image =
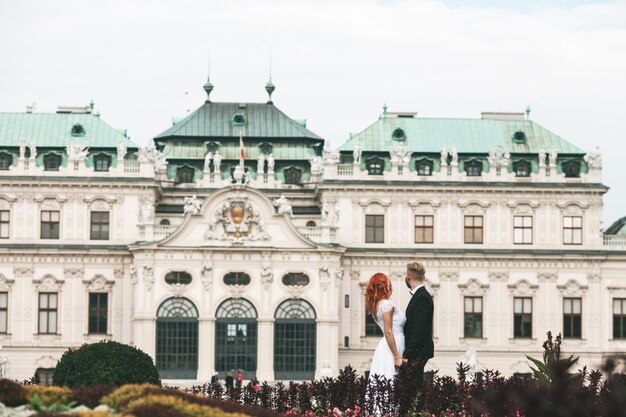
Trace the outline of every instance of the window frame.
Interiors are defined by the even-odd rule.
[[[108,334],[108,327],[109,301],[108,292],[88,292],[88,334]],[[97,301],[95,307],[92,303],[92,296],[95,296]],[[101,297],[104,297],[104,307],[101,306]],[[95,329],[92,328],[92,319],[95,319]]]
[[[10,210],[0,210],[0,239],[9,239],[10,237],[10,217],[11,213]]]
[[[518,160],[513,163],[513,173],[514,171],[516,177],[525,178],[530,177],[530,176],[532,172],[532,165],[529,161],[525,160]],[[521,169],[523,166],[524,170]]]
[[[582,339],[582,297],[564,297],[562,305],[563,309],[562,313],[563,323],[563,338],[574,339]],[[572,304],[569,307],[570,312],[566,312],[566,305],[568,301]],[[578,304],[578,313],[574,312],[576,301]]]
[[[613,339],[618,340],[622,340],[626,339],[626,298],[613,298],[612,313],[613,322],[612,327],[612,331]],[[616,307],[619,303],[619,309],[619,314]]]
[[[251,284],[251,277],[248,273],[241,271],[230,271],[224,275],[222,279],[223,283],[227,286],[245,286]],[[226,282],[231,281],[231,277],[235,277],[233,282]]]
[[[464,233],[463,234],[465,244],[484,244],[484,215],[464,215],[463,226]],[[476,219],[480,219],[480,226],[476,225]],[[477,239],[477,234],[480,230],[480,240]],[[471,237],[472,238],[468,239],[468,231],[471,232]],[[468,224],[468,220],[471,220],[472,224],[470,225]]]
[[[52,240],[56,240],[60,239],[60,210],[40,210],[40,239]],[[58,217],[57,221],[52,221],[53,213],[56,213]],[[51,218],[48,220],[44,220],[44,212]],[[56,224],[56,234],[54,228],[54,224]]]
[[[373,244],[385,243],[385,214],[365,214],[365,243],[375,243]],[[368,224],[368,219],[372,219],[373,224]],[[378,221],[382,219],[382,225],[378,224]],[[376,234],[380,231],[380,235]]]
[[[58,318],[59,312],[59,292],[38,292],[38,318],[37,333],[43,335],[51,335],[58,334],[58,326],[59,322]],[[55,295],[55,307],[53,308],[49,307],[50,303],[50,297]],[[46,319],[45,331],[42,331],[42,314],[45,314]],[[50,331],[51,314],[54,314],[54,331]],[[45,296],[47,300],[46,307],[42,307],[42,296]]]
[[[110,211],[90,211],[90,240],[110,240]],[[106,213],[106,222],[102,221],[102,218],[98,219],[99,221],[94,222],[94,215],[101,216],[101,217]],[[102,226],[106,226],[106,231],[102,230],[105,228]],[[94,229],[95,225],[98,228]]]
[[[472,159],[466,162],[465,162],[464,166],[465,172],[467,177],[478,177],[482,176],[483,170],[483,164],[480,160],[474,159]]]
[[[385,170],[385,160],[379,157],[375,156],[366,160],[366,164],[365,164],[368,175],[383,175]]]
[[[518,245],[528,245],[533,244],[533,237],[534,221],[533,216],[525,215],[513,215],[513,244]],[[516,224],[518,219],[522,220],[520,225]],[[530,225],[526,224],[526,220],[530,219]],[[520,233],[520,239],[518,239],[518,230]],[[529,236],[526,235],[529,231]]]
[[[463,310],[464,314],[463,323],[463,330],[464,338],[483,338],[484,325],[483,320],[483,310],[484,304],[482,296],[464,296],[463,301]],[[467,327],[468,319],[471,319],[471,330],[469,333]],[[479,335],[476,334],[477,322],[479,325]],[[471,304],[471,311],[468,311],[468,300]],[[480,312],[476,311],[476,305],[479,304]]]
[[[176,271],[170,271],[165,274],[164,280],[166,284],[171,285],[189,285],[193,281],[193,277],[189,272],[182,270],[178,270]],[[174,279],[170,278],[174,277]]]
[[[291,166],[284,169],[283,168],[284,184],[302,184],[302,169],[297,167]]]
[[[43,163],[44,171],[51,171],[49,172],[59,171],[60,168],[62,164],[62,158],[61,156],[54,153],[50,153],[43,156]],[[52,162],[56,162],[56,165],[50,163]]]
[[[583,216],[578,215],[576,216],[563,216],[562,227],[562,236],[564,245],[583,245]],[[576,220],[580,220],[580,225],[576,227]],[[568,219],[571,221],[571,225],[566,225]],[[580,234],[575,234],[577,230]]]
[[[13,157],[11,154],[4,152],[0,152],[0,170],[5,171],[10,170],[11,167],[13,163]]]
[[[0,291],[0,334],[8,334],[8,326],[9,322],[8,319],[9,311],[8,307],[9,303],[9,291]]]
[[[533,297],[520,296],[522,297],[514,297],[513,302],[513,314],[514,318],[513,331],[513,337],[516,339],[532,339],[533,325]],[[525,334],[524,318],[529,317],[528,323],[529,329],[529,335]],[[521,300],[522,312],[517,312],[516,300]],[[526,301],[529,301],[530,311],[526,312]],[[520,325],[518,330],[517,326],[518,316],[520,317]]]
[[[176,184],[186,184],[194,182],[195,168],[185,165],[178,167],[176,171]]]
[[[414,243],[419,243],[430,244],[434,243],[434,215],[414,215]],[[421,239],[418,239],[418,230],[422,231],[421,232]],[[427,223],[426,219],[430,219],[430,225],[426,224]],[[420,218],[422,223],[418,225],[418,218]],[[430,238],[429,240],[427,234],[430,230]]]
[[[422,158],[415,161],[415,166],[416,174],[419,176],[431,176],[433,175],[434,167],[434,162],[431,160],[426,158]],[[427,167],[427,169],[425,170],[421,168]]]
[[[110,170],[111,166],[112,159],[109,155],[100,153],[102,154],[97,154],[93,157],[94,171],[99,172],[107,172]],[[105,169],[104,169],[99,165],[103,162],[107,163]]]
[[[384,334],[383,330],[379,327],[377,323],[372,314],[365,311],[365,337],[382,337]]]

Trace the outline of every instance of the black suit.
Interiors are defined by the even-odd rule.
[[[431,295],[422,285],[413,295],[406,309],[406,321],[404,326],[405,346],[403,357],[412,360],[423,360],[425,365],[426,361],[434,356],[434,345],[432,337],[433,329],[433,315],[434,307]]]

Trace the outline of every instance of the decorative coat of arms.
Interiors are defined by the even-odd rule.
[[[205,240],[218,240],[229,241],[234,245],[242,245],[245,241],[268,240],[271,238],[265,229],[261,216],[260,210],[244,199],[240,199],[223,202],[215,211],[211,222],[204,236]]]

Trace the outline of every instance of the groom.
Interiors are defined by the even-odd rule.
[[[415,369],[415,389],[422,385],[424,368],[427,361],[434,356],[434,345],[432,337],[433,327],[433,312],[434,308],[432,298],[424,286],[425,272],[424,266],[419,262],[412,262],[407,265],[407,269],[405,282],[409,289],[412,296],[406,310],[406,321],[404,326],[405,344],[405,349],[403,355],[404,361],[409,363],[411,368]]]

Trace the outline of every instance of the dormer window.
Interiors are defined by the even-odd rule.
[[[261,144],[260,143],[259,147],[262,154],[267,155],[271,154],[273,150],[273,145],[269,143],[265,142]]]
[[[207,146],[207,151],[213,153],[213,154],[219,149],[219,145],[218,144],[214,142],[210,142]]]
[[[77,124],[74,124],[71,131],[71,135],[76,137],[85,135],[85,131],[84,127],[80,124],[76,123]]]
[[[399,128],[397,128],[393,131],[392,136],[392,138],[393,140],[402,141],[406,139],[406,135],[403,129]]]
[[[242,126],[245,122],[245,118],[243,114],[239,113],[236,114],[232,116],[232,124],[235,126]]]
[[[302,173],[301,169],[293,167],[290,167],[284,170],[285,181],[284,184],[299,184],[301,183],[301,179]]]
[[[523,131],[519,130],[513,134],[513,140],[515,143],[522,144],[527,142],[527,139],[526,135]]]
[[[43,160],[44,164],[44,170],[47,171],[58,171],[61,164],[61,156],[54,154],[49,154],[44,156]]]
[[[94,167],[95,171],[104,172],[108,171],[110,167],[111,163],[111,158],[109,155],[103,154],[99,154],[95,156],[94,157]]]
[[[465,167],[466,175],[469,176],[481,176],[482,172],[482,164],[480,161],[476,160],[470,160],[465,163]]]
[[[531,170],[531,166],[530,162],[522,160],[523,161],[516,161],[513,165],[513,169],[517,177],[529,177],[530,175]]]
[[[12,165],[12,159],[13,159],[11,155],[6,153],[0,153],[0,170],[9,170],[11,165]]]
[[[580,177],[581,167],[581,163],[578,161],[571,160],[562,163],[562,170],[565,175],[566,178],[576,178]]]
[[[193,181],[194,174],[194,170],[192,167],[184,166],[179,168],[178,167],[176,179],[177,177],[177,183],[192,183]]]
[[[376,157],[372,158],[371,158],[366,161],[366,168],[368,172],[368,175],[383,175],[384,167],[384,160],[380,158]]]
[[[416,171],[418,175],[423,176],[431,176],[433,171],[433,161],[424,158],[416,161]]]

